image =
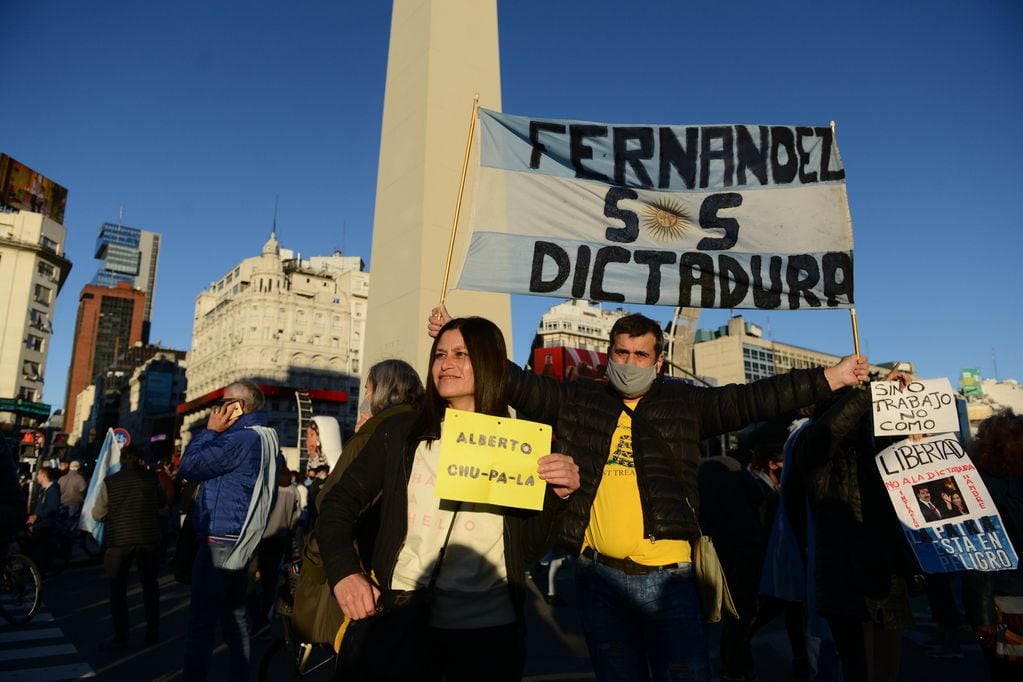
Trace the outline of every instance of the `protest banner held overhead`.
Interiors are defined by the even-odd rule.
[[[538,510],[542,509],[546,483],[537,476],[537,459],[550,453],[551,429],[547,425],[504,417],[497,417],[447,408],[441,436],[441,452],[436,481],[436,493],[439,498]]]
[[[907,538],[924,572],[937,573],[964,570],[997,571],[1017,568],[1018,557],[1006,533],[998,512],[978,472],[956,438],[951,435],[938,435],[916,441],[903,440],[887,448],[877,455],[876,464]]]
[[[853,302],[853,239],[842,163],[831,127],[744,125],[687,126],[613,125],[520,117],[479,109],[479,165],[471,235],[458,282],[458,288],[629,303],[709,308],[802,309],[850,308]]]
[[[874,429],[874,436],[889,436],[926,435],[957,432],[960,427],[954,392],[947,378],[911,381],[905,388],[896,381],[876,381],[870,383]]]

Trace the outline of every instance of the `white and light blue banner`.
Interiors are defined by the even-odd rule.
[[[894,444],[877,455],[876,463],[906,537],[925,573],[938,573],[965,570],[994,571],[1014,569],[1018,566],[1018,556],[1006,533],[998,511],[980,475],[954,435],[944,434],[913,441],[908,439]]]
[[[481,108],[479,112],[479,166],[471,235],[457,288],[633,303],[677,306],[774,309],[847,308],[853,304],[853,240],[842,164],[830,127],[738,125],[702,126],[624,126],[510,116]]]
[[[109,428],[96,461],[96,466],[89,483],[79,520],[79,529],[90,533],[99,544],[103,543],[105,523],[93,518],[92,513],[104,482],[107,475],[115,473],[120,469],[120,457],[121,445],[113,430]]]

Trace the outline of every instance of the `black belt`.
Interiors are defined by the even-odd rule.
[[[622,559],[616,558],[601,554],[589,547],[585,547],[581,555],[595,562],[620,571],[628,575],[644,575],[658,571],[677,568],[681,566],[685,562],[676,562],[668,564],[655,566],[651,566],[640,564],[628,558]]]

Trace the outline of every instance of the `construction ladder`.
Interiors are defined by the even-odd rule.
[[[302,459],[308,460],[310,454],[307,450],[306,437],[307,428],[313,416],[312,402],[307,390],[296,390],[295,394],[298,410],[298,415],[297,419],[299,456]]]

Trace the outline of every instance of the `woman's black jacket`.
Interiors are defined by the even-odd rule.
[[[420,412],[413,411],[392,417],[381,425],[339,481],[324,498],[316,528],[327,574],[328,584],[332,586],[348,575],[363,572],[355,542],[356,522],[360,513],[380,494],[380,528],[370,564],[379,584],[386,587],[390,585],[396,563],[407,533],[408,505],[407,486],[416,449],[422,440],[438,438],[439,433],[415,432]],[[547,488],[543,512],[506,508],[504,512],[504,536],[506,572],[517,616],[522,623],[525,591],[525,566],[538,560],[552,546],[555,517],[566,504]]]
[[[814,574],[818,610],[823,614],[869,620],[889,629],[912,627],[913,619],[908,600],[907,576],[918,569],[911,557],[898,520],[875,462],[875,455],[891,441],[874,443],[868,416],[871,403],[869,390],[854,388],[848,390],[801,432],[795,446],[795,465],[797,473],[803,475],[815,523],[816,555]]]

